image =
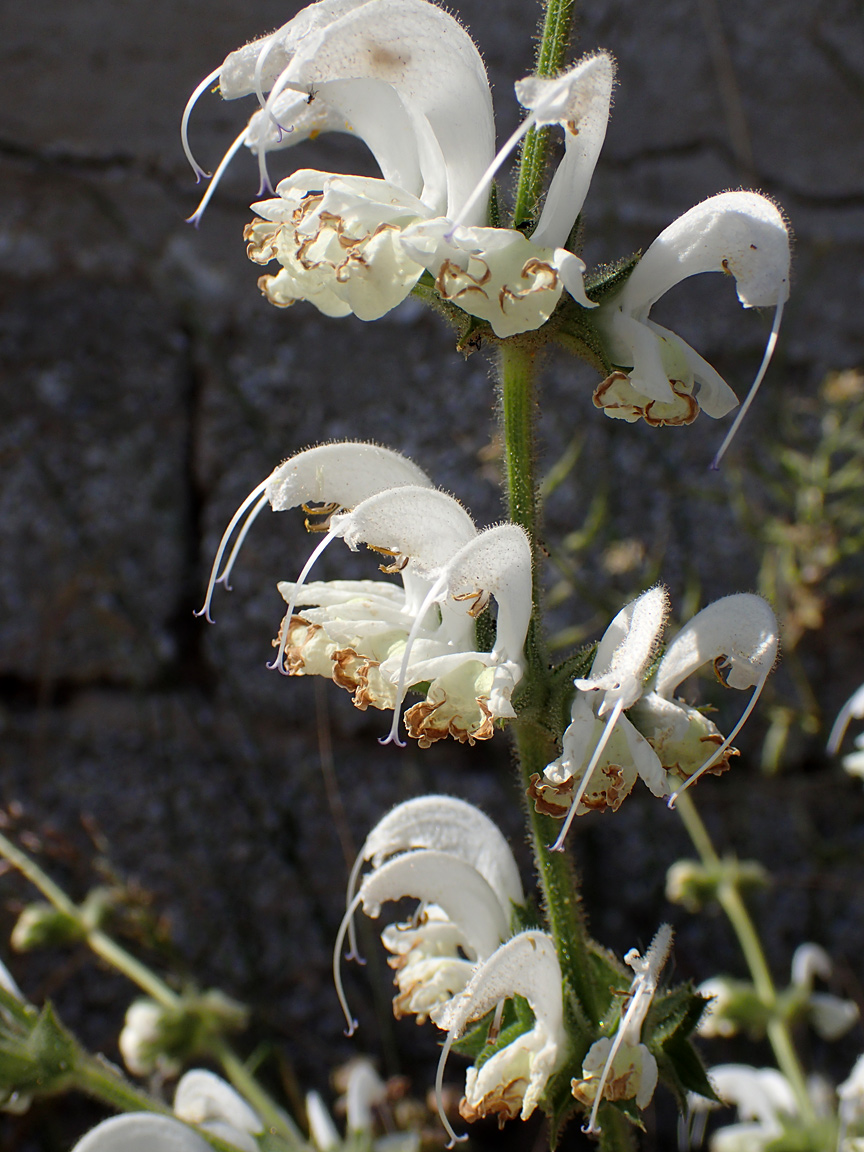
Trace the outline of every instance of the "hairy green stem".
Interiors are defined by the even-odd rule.
[[[802,1067],[797,1055],[788,1025],[777,1013],[777,992],[763,951],[758,933],[735,881],[731,879],[722,881],[718,887],[717,898],[735,933],[749,970],[758,996],[770,1014],[767,1035],[779,1068],[792,1087],[801,1117],[807,1124],[814,1124],[816,1119]],[[688,792],[682,792],[676,802],[676,809],[703,864],[709,868],[718,868],[721,862],[703,822]]]
[[[549,850],[560,829],[559,822],[538,813],[529,799],[528,809],[535,864],[538,873],[545,909],[563,973],[578,999],[588,1021],[595,1026],[599,1021],[600,1014],[589,956],[588,937],[574,868],[568,854]],[[541,773],[557,751],[547,735],[529,722],[516,720],[513,726],[522,787],[527,792],[533,774]]]
[[[289,1143],[303,1147],[305,1143],[301,1133],[288,1114],[276,1104],[243,1062],[224,1041],[214,1047],[214,1055],[218,1057],[226,1075],[232,1084],[248,1101],[261,1118],[268,1130],[285,1138]]]
[[[536,358],[533,350],[518,342],[507,342],[501,347],[498,362],[509,512],[511,519],[525,529],[531,542],[535,571],[534,618],[526,647],[525,696],[541,709],[549,693],[549,672],[538,622],[536,567],[539,519],[536,489],[534,432],[536,404],[535,393]],[[582,913],[574,869],[566,854],[549,851],[557,831],[555,821],[537,813],[529,801],[530,828],[543,899],[562,969],[580,1002],[586,1019],[596,1025],[599,1016],[589,954],[588,937]],[[527,791],[533,774],[540,774],[557,752],[548,734],[527,717],[513,723],[522,788]]]
[[[575,10],[575,0],[546,0],[544,19],[536,60],[535,71],[538,76],[545,77],[553,76],[562,69],[567,55]],[[546,155],[548,140],[548,129],[529,130],[523,145],[513,218],[513,224],[517,227],[533,215],[541,196],[545,174]]]

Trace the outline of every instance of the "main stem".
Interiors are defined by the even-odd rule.
[[[779,1068],[793,1089],[801,1118],[808,1124],[814,1124],[816,1119],[803,1071],[786,1021],[777,1015],[777,993],[758,935],[735,880],[730,879],[721,881],[717,891],[717,899],[730,922],[740,945],[758,996],[771,1015],[766,1031]],[[681,792],[676,802],[676,808],[703,864],[709,869],[718,869],[722,863],[714,847],[709,834],[688,792]]]
[[[536,355],[533,349],[515,341],[501,345],[498,364],[505,453],[507,494],[510,518],[525,530],[531,543],[536,585],[538,518],[535,467]],[[555,822],[537,813],[529,802],[530,829],[543,900],[562,969],[589,1022],[596,1024],[599,1016],[589,957],[589,943],[572,865],[566,854],[549,851],[556,834]],[[522,790],[527,791],[533,774],[540,774],[556,753],[555,744],[534,719],[524,718],[515,720],[513,726]],[[538,616],[536,590],[532,623],[526,645],[525,698],[540,708],[548,692],[548,668]]]

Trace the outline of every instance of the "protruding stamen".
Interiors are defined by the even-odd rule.
[[[784,299],[780,297],[776,306],[774,319],[761,364],[753,383],[744,402],[741,407],[732,426],[712,462],[711,468],[717,471],[724,455],[746,414],[760,386],[772,358],[777,343],[784,306]]]
[[[209,174],[198,164],[193,155],[188,140],[188,126],[191,113],[194,106],[201,95],[212,83],[220,78],[221,66],[202,80],[195,89],[187,102],[181,121],[181,139],[184,152],[195,174],[197,184],[203,178],[208,178]]]
[[[411,650],[427,613],[446,587],[448,575],[446,568],[426,595],[422,604],[412,623],[401,662],[391,727],[386,737],[379,740],[380,744],[384,745],[394,742],[400,747],[405,747],[405,742],[398,737],[398,729],[401,717],[401,708],[407,688],[406,682]]]
[[[287,675],[283,664],[290,624],[296,605],[297,597],[311,569],[328,545],[336,538],[336,534],[331,530],[317,545],[307,560],[295,583],[282,624],[279,648],[276,656],[273,661],[267,664],[268,669],[278,669],[283,675]]]
[[[263,74],[263,68],[275,43],[275,36],[271,36],[258,55],[254,75],[254,85],[257,98],[262,109],[266,106],[266,99],[263,90],[262,78]]]
[[[227,563],[221,574],[217,577],[215,583],[221,583],[227,591],[232,591],[229,581],[231,572],[248,533],[257,516],[268,503],[269,499],[266,492],[259,499],[249,514],[232,549]]]
[[[596,747],[583,776],[561,831],[554,844],[550,846],[550,850],[558,852],[562,851],[569,828],[576,814],[591,776],[602,754],[616,724],[623,711],[624,699],[619,697],[613,708],[600,739]]]
[[[197,227],[206,208],[215,191],[217,186],[229,164],[246,140],[248,129],[247,125],[235,139],[221,160],[196,210],[186,221]]]
[[[357,882],[365,860],[362,848],[355,860],[350,873],[346,895],[346,910],[354,900]],[[359,954],[356,932],[353,915],[349,919],[347,931],[349,948],[345,959],[352,960],[363,966],[366,962]]]
[[[669,798],[667,805],[671,810],[681,793],[687,789],[716,762],[731,744],[749,717],[764,687],[771,669],[769,668],[765,672],[757,684],[749,702],[741,717],[729,735],[708,759]]]
[[[447,1060],[451,1049],[454,1037],[452,1031],[448,1035],[442,1047],[436,1072],[435,1089],[437,1111],[442,1124],[449,1137],[446,1149],[452,1149],[456,1144],[468,1140],[468,1134],[458,1135],[451,1126],[445,1112],[443,1104],[443,1078]]]
[[[334,948],[332,964],[334,983],[338,999],[347,1023],[346,1036],[352,1036],[358,1027],[358,1023],[351,1013],[344,991],[341,975],[341,952],[347,930],[361,902],[362,896],[358,893],[346,910],[339,927]]]
[[[826,750],[829,755],[834,755],[838,752],[849,723],[852,718],[859,719],[864,718],[864,684],[848,699],[840,711],[832,727]]]
[[[204,603],[201,609],[193,614],[197,616],[204,616],[212,624],[212,619],[210,615],[210,605],[217,578],[217,573],[228,542],[234,530],[247,509],[266,488],[269,481],[269,477],[251,492],[236,511],[222,537],[212,566]],[[232,551],[232,558],[229,562],[229,566],[233,563],[234,555]]]

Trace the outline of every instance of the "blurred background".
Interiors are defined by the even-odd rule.
[[[262,514],[245,544],[231,594],[217,594],[213,626],[195,618],[219,536],[238,503],[282,458],[323,439],[370,438],[408,453],[484,525],[501,518],[494,392],[484,351],[462,359],[446,326],[412,299],[376,324],[322,318],[309,304],[278,312],[260,297],[241,236],[258,183],[253,158],[236,159],[197,232],[184,223],[198,196],[179,144],[179,119],[190,90],[235,47],[287,21],[301,5],[219,0],[45,0],[5,7],[0,60],[0,758],[4,823],[78,899],[99,882],[123,892],[118,932],[157,967],[226,991],[253,1010],[245,1052],[264,1042],[265,1076],[295,1092],[323,1088],[334,1065],[363,1050],[387,1073],[408,1073],[422,1097],[437,1051],[432,1031],[390,1020],[384,962],[348,974],[361,1032],[346,1041],[328,969],[350,860],[373,822],[397,801],[434,789],[478,802],[505,829],[530,876],[506,735],[478,747],[378,748],[388,718],[358,711],[335,685],[282,678],[264,667],[283,607],[275,581],[294,578],[310,548],[299,516]],[[775,884],[755,902],[771,965],[783,982],[796,944],[816,939],[832,953],[842,994],[864,1000],[864,792],[822,750],[834,714],[864,678],[864,334],[864,22],[860,0],[599,0],[583,3],[574,54],[605,46],[620,62],[612,122],[584,214],[588,266],[638,250],[694,202],[727,188],[758,187],[783,206],[795,235],[794,281],[778,351],[760,395],[719,475],[707,469],[725,429],[703,415],[691,428],[653,429],[609,421],[591,405],[595,375],[581,363],[550,354],[543,379],[540,451],[546,486],[547,586],[557,653],[597,638],[620,605],[654,580],[668,584],[679,621],[721,594],[761,590],[784,621],[784,659],[743,738],[734,771],[699,783],[696,798],[718,844],[766,864]],[[578,821],[571,838],[595,935],[618,952],[647,944],[663,918],[676,924],[675,977],[744,972],[723,919],[691,916],[664,901],[665,869],[690,849],[676,817],[640,787],[619,811]],[[757,367],[771,318],[740,309],[731,282],[717,276],[689,282],[665,297],[654,316],[689,340],[742,395]],[[50,996],[87,1043],[111,1056],[132,989],[75,949],[12,957],[0,950],[34,1002]],[[451,6],[480,44],[493,87],[500,141],[518,122],[512,82],[531,71],[538,7],[523,0],[464,0]],[[9,1152],[61,1152],[100,1115],[88,1105],[63,1099],[0,1123]],[[205,166],[214,166],[253,108],[205,95],[192,115],[192,147]],[[272,157],[275,178],[301,167],[376,174],[360,144],[332,136]],[[810,1065],[842,1077],[863,1046],[860,1026],[841,1047],[808,1046]],[[659,1096],[645,1148],[671,1147],[672,1100]],[[0,889],[6,929],[32,891],[8,874]],[[767,1048],[706,1045],[707,1058],[768,1062]],[[744,705],[704,683],[726,731]],[[543,1133],[509,1125],[504,1141],[527,1147]],[[321,578],[349,571],[335,547],[321,562]],[[372,575],[375,565],[361,553],[350,572]]]

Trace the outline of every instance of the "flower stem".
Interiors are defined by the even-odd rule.
[[[0,854],[29,880],[55,908],[79,924],[85,941],[92,951],[163,1007],[174,1009],[181,1004],[182,998],[160,977],[104,932],[88,923],[82,911],[33,859],[0,832]],[[220,1041],[213,1045],[212,1055],[219,1060],[228,1079],[249,1101],[270,1129],[290,1142],[303,1145],[303,1138],[291,1119],[273,1101],[226,1042]],[[141,1110],[140,1100],[150,1100],[121,1078],[112,1080],[121,1096],[111,1097],[95,1090],[99,1086],[107,1091],[108,1081],[98,1077],[99,1070],[107,1067],[88,1055],[89,1088],[81,1083],[82,1089],[124,1110],[129,1110],[121,1098],[123,1092],[137,1093],[138,1104],[133,1103],[132,1110]],[[223,1142],[219,1141],[213,1146],[228,1148]]]
[[[551,77],[561,70],[567,56],[575,10],[575,0],[546,0],[544,19],[535,66],[535,74],[542,77]],[[548,139],[548,129],[530,129],[523,144],[513,219],[515,228],[533,216],[542,191],[544,177]]]
[[[498,363],[506,470],[506,485],[510,518],[526,530],[531,542],[535,570],[534,619],[526,645],[525,697],[540,705],[550,692],[548,666],[538,625],[537,570],[538,508],[536,489],[534,438],[536,355],[534,350],[512,340],[501,346]],[[572,864],[566,855],[548,850],[556,835],[555,821],[537,813],[529,803],[529,823],[545,908],[563,972],[580,1002],[585,1018],[596,1025],[599,1016],[589,954],[589,942]],[[556,753],[551,736],[527,716],[514,722],[513,727],[523,793],[528,790],[533,773],[541,773]]]
[[[794,1093],[801,1119],[809,1125],[815,1124],[816,1119],[803,1071],[786,1021],[777,1014],[777,993],[764,953],[758,933],[746,907],[737,883],[732,879],[725,879],[718,885],[717,898],[736,935],[759,998],[771,1014],[767,1028],[767,1033],[778,1067],[788,1081]],[[676,809],[703,864],[710,868],[719,868],[721,861],[689,793],[679,793]]]

